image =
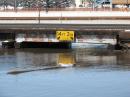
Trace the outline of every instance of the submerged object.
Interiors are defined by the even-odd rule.
[[[22,69],[24,68],[19,68],[12,70],[6,73],[9,74],[17,74],[29,72],[43,70],[49,70],[56,69],[67,68],[63,66],[47,66],[49,67],[45,67],[33,68],[26,68]]]

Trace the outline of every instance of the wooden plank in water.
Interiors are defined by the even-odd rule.
[[[58,69],[67,68],[63,66],[48,66],[50,67],[46,67],[34,68],[21,69],[23,68],[20,69],[20,68],[12,70],[6,73],[9,74],[15,74],[13,75],[18,74],[29,72],[35,71],[46,70]]]

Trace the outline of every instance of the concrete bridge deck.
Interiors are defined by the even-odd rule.
[[[32,30],[37,29],[45,30],[50,29],[54,30],[58,29],[75,30],[86,30],[91,29],[96,30],[100,29],[111,30],[128,30],[130,27],[130,12],[114,11],[76,11],[51,11],[47,12],[43,11],[38,11],[38,10],[36,11],[19,11],[15,12],[15,11],[8,12],[4,11],[0,12],[0,29],[34,29]]]
[[[111,25],[109,24],[122,25],[126,25],[130,24],[130,19],[128,20],[122,20],[124,19],[120,20],[106,20],[108,19],[100,20],[101,19],[97,20],[99,19],[95,20],[40,20],[36,19],[38,20],[0,20],[0,24],[29,24],[27,25],[32,24],[40,24],[38,23],[43,24],[85,24],[89,25],[90,23],[90,25],[95,24],[93,25],[98,24],[104,24],[107,25],[105,24]]]
[[[108,30],[112,31],[110,30],[115,31],[113,30],[117,31],[119,30],[120,31],[129,30],[130,28],[130,24],[117,24],[119,25],[115,24],[0,24],[0,30],[87,30],[85,31],[90,30]]]
[[[43,11],[38,11],[18,11],[17,12],[13,11],[4,11],[0,12],[0,29],[44,29],[73,29],[71,30],[78,29],[83,29],[81,30],[90,29],[110,29],[114,30],[121,29],[129,29],[130,27],[130,12],[114,11],[76,11],[51,11],[47,12]]]

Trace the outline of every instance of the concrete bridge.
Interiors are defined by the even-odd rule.
[[[46,47],[56,47],[52,45],[53,44],[59,47],[63,46],[67,46],[71,44],[69,43],[88,43],[97,44],[95,43],[102,44],[106,44],[117,45],[118,42],[120,42],[119,38],[125,39],[125,40],[129,39],[130,36],[129,31],[130,25],[128,24],[89,24],[0,24],[0,29],[1,39],[4,40],[4,43],[10,43],[15,46],[15,48],[25,47],[27,46],[31,47],[29,43],[30,43],[33,45],[36,43],[39,44],[39,47],[42,45],[46,46],[49,43],[49,46]],[[65,33],[69,33],[71,31],[75,32],[74,33],[74,39],[64,40],[59,40],[57,37],[57,31],[67,31],[64,33],[66,36],[64,37],[67,37],[67,34]],[[129,42],[126,43],[129,44]],[[51,46],[50,43],[52,43]],[[116,37],[119,36],[118,38]],[[24,42],[24,47],[23,45]],[[43,43],[41,44],[38,43]],[[32,44],[33,42],[34,44]],[[34,45],[33,47],[35,47]]]
[[[62,43],[100,43],[105,43],[109,44],[116,45],[120,43],[120,39],[125,39],[125,41],[130,38],[130,28],[129,11],[128,13],[124,13],[120,12],[110,14],[112,13],[108,12],[106,14],[103,12],[101,12],[101,15],[97,15],[94,13],[86,12],[90,14],[86,15],[81,12],[82,16],[82,20],[79,14],[77,17],[75,11],[73,14],[75,14],[73,17],[69,15],[66,14],[66,12],[61,14],[63,16],[58,16],[60,15],[58,12],[54,17],[58,19],[54,19],[50,20],[48,19],[53,18],[52,13],[49,14],[52,14],[48,17],[47,18],[48,14],[46,12],[46,16],[43,16],[43,13],[40,17],[34,16],[30,17],[30,14],[26,16],[25,12],[23,17],[19,17],[21,16],[19,15],[23,13],[12,13],[14,16],[4,17],[0,16],[0,31],[1,37],[0,37],[2,41],[11,42],[15,43],[15,45],[18,43],[19,44],[24,42],[29,43],[27,42],[46,43],[57,43],[55,44]],[[57,31],[60,31],[64,36],[61,37],[66,37],[66,39],[60,40],[57,36]],[[72,40],[66,36],[73,35]],[[10,13],[5,13],[6,16]],[[78,18],[76,19],[70,19],[72,18]],[[34,13],[30,13],[33,15],[34,15]],[[15,46],[15,47],[19,47],[17,46]],[[126,16],[123,15],[125,14]]]

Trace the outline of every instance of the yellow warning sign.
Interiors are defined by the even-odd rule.
[[[74,41],[74,31],[56,31],[56,36],[57,40],[62,41]]]

